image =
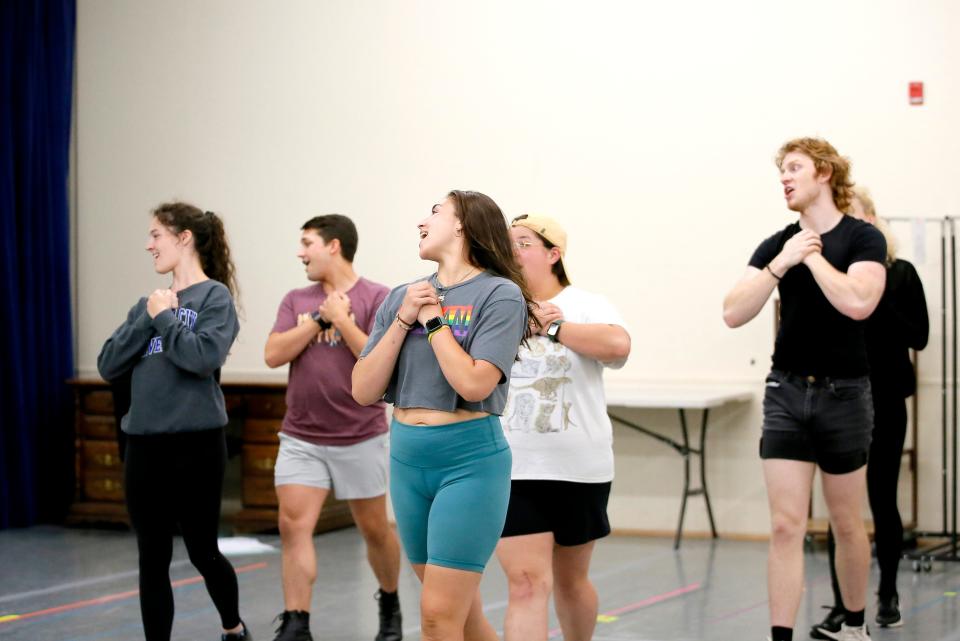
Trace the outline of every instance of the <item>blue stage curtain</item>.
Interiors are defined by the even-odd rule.
[[[74,375],[70,283],[70,227],[68,207],[68,178],[76,11],[75,0],[1,0],[0,5],[0,292],[4,310],[0,317],[0,529],[62,519],[73,493],[72,400],[66,381]]]

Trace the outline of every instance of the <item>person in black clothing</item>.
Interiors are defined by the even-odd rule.
[[[875,530],[876,555],[880,572],[876,621],[882,628],[902,626],[896,581],[903,539],[903,526],[897,503],[897,488],[907,427],[906,398],[916,392],[916,378],[909,354],[909,349],[922,350],[928,342],[929,320],[922,282],[912,264],[896,257],[895,242],[885,223],[877,218],[873,201],[866,190],[858,187],[852,202],[851,215],[876,226],[885,236],[887,243],[887,285],[878,307],[864,325],[875,418],[867,469],[867,489]],[[843,608],[834,565],[835,546],[832,531],[828,531],[828,539],[834,606],[824,620],[811,629],[811,637],[822,639],[834,639],[839,632]]]
[[[860,508],[865,490],[865,465],[874,423],[862,320],[870,316],[882,296],[886,273],[883,263],[887,251],[883,235],[872,226],[844,214],[853,195],[848,162],[829,143],[821,139],[803,138],[784,143],[777,156],[786,205],[800,214],[799,220],[762,242],[752,256],[745,274],[724,299],[724,321],[731,327],[741,326],[756,316],[777,286],[781,297],[781,322],[773,357],[773,367],[766,380],[760,450],[768,496],[772,527],[768,565],[768,585],[772,641],[791,641],[803,588],[803,544],[814,471],[820,467],[824,495],[837,539],[837,566],[845,614],[838,638],[844,641],[869,641],[864,619],[870,552]]]
[[[127,437],[124,476],[127,509],[137,537],[141,612],[146,641],[170,641],[175,606],[169,573],[175,531],[179,528],[191,561],[201,574],[222,621],[221,641],[253,640],[239,616],[237,577],[232,566],[218,549],[217,536],[226,453],[224,429],[227,419],[218,373],[240,329],[233,298],[237,286],[222,221],[214,214],[183,203],[169,203],[154,209],[146,250],[152,255],[156,272],[172,275],[172,285],[140,299],[130,310],[126,320],[105,343],[98,358],[98,370],[105,380],[118,383],[130,376],[130,405],[120,424]]]

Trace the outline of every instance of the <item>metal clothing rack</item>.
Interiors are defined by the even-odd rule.
[[[913,571],[932,571],[933,561],[960,562],[958,551],[957,502],[958,419],[958,389],[957,384],[958,362],[957,285],[956,220],[950,216],[942,219],[918,219],[930,223],[937,223],[940,229],[940,257],[941,279],[940,287],[941,347],[941,453],[942,525],[940,531],[915,531],[914,535],[919,538],[940,539],[938,543],[905,553],[904,558],[913,561]],[[949,234],[949,265],[950,299],[948,315],[947,288],[948,273],[947,240]],[[918,218],[890,217],[885,219],[894,222],[915,222]],[[952,377],[948,379],[948,359],[952,367]],[[948,466],[948,443],[952,460]],[[948,476],[952,476],[952,487],[948,488]],[[914,443],[917,437],[914,429]],[[948,316],[950,333],[948,336]]]

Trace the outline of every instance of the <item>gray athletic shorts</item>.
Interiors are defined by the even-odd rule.
[[[382,434],[356,444],[345,446],[325,446],[317,445],[280,433],[280,446],[275,465],[275,486],[294,484],[326,489],[334,488],[336,498],[343,500],[371,498],[386,494],[388,434]]]

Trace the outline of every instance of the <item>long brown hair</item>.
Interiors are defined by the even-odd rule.
[[[176,234],[189,230],[194,236],[194,246],[200,260],[203,271],[210,278],[220,282],[227,287],[234,299],[239,298],[239,289],[236,278],[236,273],[223,223],[220,217],[209,211],[203,211],[192,205],[181,202],[162,203],[151,213],[162,224]]]
[[[527,307],[528,319],[539,328],[540,324],[533,312],[534,303],[514,254],[506,218],[500,208],[490,197],[478,192],[470,191],[452,190],[447,195],[454,203],[457,217],[462,223],[464,238],[468,251],[468,262],[487,271],[508,279],[519,287]],[[529,322],[526,336],[531,334]]]

